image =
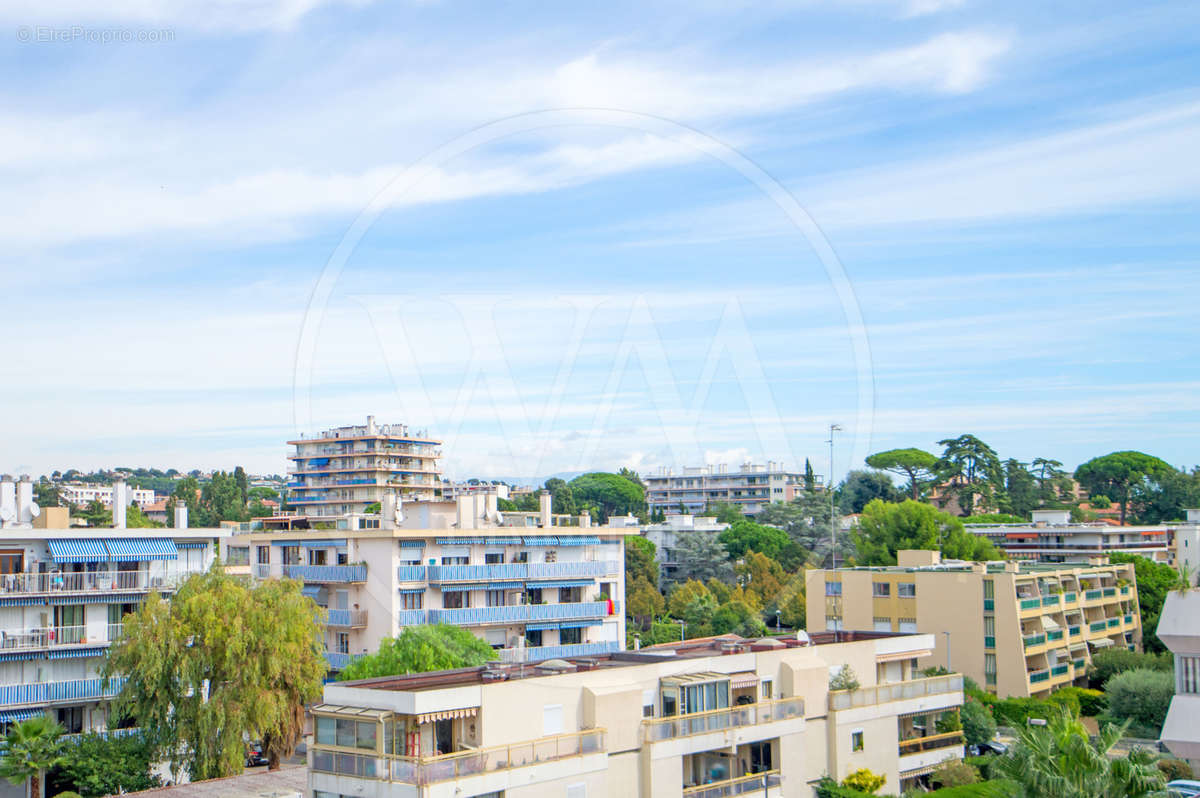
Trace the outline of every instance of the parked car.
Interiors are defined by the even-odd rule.
[[[968,754],[972,756],[997,755],[1003,755],[1007,753],[1008,749],[1007,745],[996,740],[992,740],[981,744],[968,746]]]
[[[267,765],[268,761],[266,754],[261,742],[252,742],[247,746],[246,759],[246,766],[251,767]]]
[[[1168,782],[1167,786],[1168,794],[1173,798],[1194,798],[1200,795],[1200,781],[1192,780],[1179,779]]]

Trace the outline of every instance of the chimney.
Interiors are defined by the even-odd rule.
[[[126,518],[128,499],[128,489],[124,479],[118,479],[113,483],[112,490],[112,524],[113,528],[120,529],[126,528],[127,524]]]
[[[467,502],[469,497],[461,494],[455,497],[456,505],[456,528],[461,529],[468,528],[467,524],[469,513]]]
[[[13,525],[17,520],[15,486],[14,479],[10,474],[0,475],[0,522],[5,526]]]
[[[375,422],[375,417],[372,415],[367,415],[367,423],[366,427],[367,435],[376,435],[377,429]]]
[[[472,524],[471,528],[475,529],[483,526],[480,522],[481,518],[479,495],[478,491],[472,491],[470,495],[472,518]]]
[[[380,527],[383,529],[395,529],[396,525],[396,494],[390,491],[382,493],[381,502],[381,520]]]
[[[550,491],[542,490],[539,495],[540,519],[540,526],[548,529],[551,525],[552,497]]]
[[[188,508],[185,501],[177,501],[174,510],[174,527],[177,529],[188,529]]]
[[[34,520],[40,513],[40,507],[34,502],[33,493],[33,484],[30,475],[22,475],[17,486],[16,500],[17,508],[17,523],[22,526],[31,526]]]
[[[591,519],[589,511],[585,510],[579,517],[579,523],[581,528],[591,528]]]

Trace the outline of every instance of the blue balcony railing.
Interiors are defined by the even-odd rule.
[[[339,609],[328,609],[327,625],[339,627],[362,627],[366,625],[366,610]]]
[[[602,655],[620,650],[620,644],[615,640],[605,642],[520,648],[506,648],[499,651],[501,663],[509,663],[530,662],[551,659]]]
[[[354,565],[283,565],[283,572],[285,577],[311,583],[342,583],[365,582],[367,577],[367,568],[364,563]]]
[[[397,613],[397,621],[400,626],[408,626],[421,625],[426,623],[426,611],[423,609],[415,609],[411,610],[402,610]]]
[[[577,603],[528,605],[519,605],[491,607],[443,609],[428,609],[429,623],[448,623],[454,625],[471,625],[495,623],[515,623],[533,621],[567,620],[604,617],[608,615],[609,602],[583,602]]]
[[[323,655],[331,669],[337,670],[341,670],[348,666],[351,662],[361,657],[362,655],[326,651]]]
[[[424,568],[428,581],[435,584],[451,582],[473,582],[507,580],[575,578],[599,577],[618,573],[620,568],[618,563],[611,561],[576,561],[578,562],[489,564],[479,565],[430,565]],[[422,566],[401,566],[401,580],[418,581],[424,577],[411,570]]]
[[[44,704],[48,703],[81,701],[111,698],[118,694],[125,682],[125,677],[113,677],[105,690],[100,678],[38,683],[7,685],[0,686],[0,705]]]
[[[398,567],[398,580],[401,582],[422,582],[426,581],[426,570],[424,566],[414,565],[403,565]]]

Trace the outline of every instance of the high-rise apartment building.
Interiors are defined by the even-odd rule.
[[[441,487],[439,464],[441,442],[422,432],[413,433],[403,424],[377,425],[373,416],[368,416],[366,425],[340,427],[326,430],[313,438],[303,438],[287,442],[296,449],[288,458],[293,462],[287,487],[289,505],[305,516],[335,516],[365,512],[370,505],[380,502],[384,493],[392,493],[404,500],[433,500]]]
[[[668,469],[641,477],[646,486],[647,504],[651,512],[660,511],[667,515],[701,513],[713,504],[726,503],[740,506],[745,515],[754,515],[769,503],[789,501],[806,488],[804,473],[786,471],[781,463],[769,462],[765,465],[746,463],[731,471],[724,464],[685,468],[679,475]],[[814,474],[814,487],[821,487],[821,477]]]
[[[1046,696],[1052,689],[1082,681],[1094,652],[1111,646],[1139,648],[1142,636],[1133,564],[1033,564],[1010,562],[941,562],[936,551],[900,551],[897,566],[807,571],[807,627],[811,633],[828,629],[873,629],[879,631],[934,633],[935,645],[920,655],[920,667],[945,666],[969,676],[1000,696]]]
[[[322,703],[313,708],[313,734],[308,741],[311,795],[317,798],[358,795],[392,798],[499,796],[506,798],[641,796],[648,798],[713,798],[740,795],[807,798],[821,776],[840,778],[863,767],[885,776],[888,793],[916,787],[939,763],[963,756],[962,732],[937,733],[940,716],[958,711],[963,699],[961,675],[920,678],[914,660],[932,645],[932,636],[823,631],[807,639],[746,640],[733,635],[591,657],[560,658],[529,666],[496,664],[475,668],[326,684]],[[830,690],[831,674],[850,668],[861,682],[856,690]]]
[[[1164,525],[1142,526],[1115,526],[1105,522],[1071,523],[1069,510],[1034,510],[1030,524],[968,524],[966,530],[989,540],[1010,558],[1051,563],[1082,563],[1117,552],[1134,554],[1165,563],[1169,560],[1170,527]]]

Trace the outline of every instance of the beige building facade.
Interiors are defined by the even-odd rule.
[[[911,786],[946,759],[962,757],[962,732],[938,734],[933,729],[942,714],[957,712],[963,700],[961,675],[919,678],[913,660],[932,645],[931,636],[843,633],[821,633],[805,640],[749,640],[728,636],[596,657],[552,660],[535,666],[504,665],[326,685],[323,703],[313,708],[314,730],[309,745],[310,798],[352,795],[379,798],[447,798],[465,796],[600,798],[715,798],[732,795],[811,796],[813,785],[825,774],[840,778],[862,767],[885,776],[888,793]],[[849,666],[862,683],[855,691],[830,691],[830,676]]]
[[[1141,626],[1132,564],[1060,565],[1001,562],[979,563],[941,562],[935,551],[900,551],[899,566],[808,571],[807,576],[807,627],[810,633],[834,628],[933,634],[935,644],[920,657],[920,668],[943,666],[975,679],[982,687],[1001,696],[1044,696],[1059,687],[1082,682],[1094,651],[1113,646],[1141,648]]]

